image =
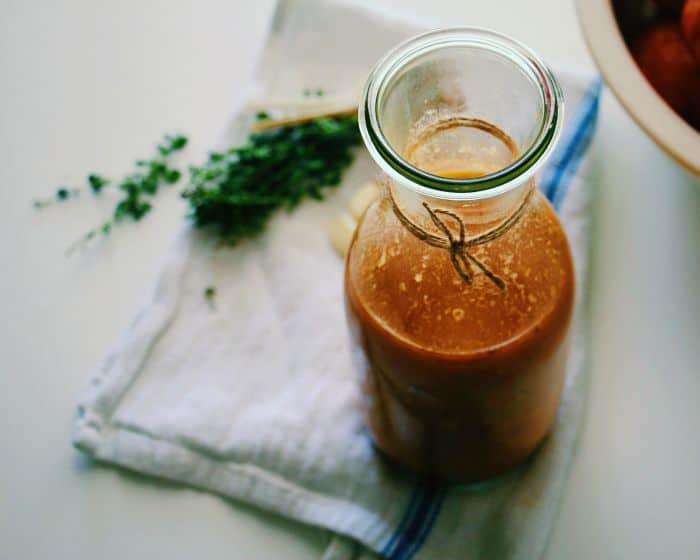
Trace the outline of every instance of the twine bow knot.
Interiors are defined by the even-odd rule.
[[[389,190],[394,212],[401,223],[406,227],[409,232],[422,241],[432,246],[448,251],[454,268],[457,273],[467,285],[471,285],[475,275],[474,266],[478,269],[501,290],[506,289],[505,281],[492,271],[468,250],[473,247],[487,243],[503,235],[519,221],[535,188],[531,187],[513,213],[492,229],[473,237],[467,238],[464,221],[455,213],[447,210],[431,208],[426,201],[422,203],[436,228],[443,233],[445,237],[433,234],[412,222],[400,209],[396,202],[390,188]],[[454,234],[442,216],[449,218],[458,225],[458,235]]]

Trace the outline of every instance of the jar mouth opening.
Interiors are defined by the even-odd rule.
[[[366,83],[358,113],[360,129],[365,143],[374,160],[394,180],[422,194],[445,199],[470,199],[496,196],[520,185],[531,177],[547,159],[558,138],[563,120],[563,96],[560,86],[546,64],[529,48],[505,35],[486,29],[470,27],[456,27],[425,33],[403,42],[386,54],[373,69]],[[520,151],[515,160],[498,170],[478,177],[466,178],[452,178],[434,174],[418,167],[397,152],[383,132],[381,116],[382,101],[400,71],[421,57],[433,52],[455,48],[479,50],[498,57],[526,75],[537,90],[539,98],[538,125],[532,141]]]

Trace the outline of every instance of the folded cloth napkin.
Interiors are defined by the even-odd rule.
[[[585,350],[582,305],[585,298],[588,213],[582,163],[595,126],[600,85],[594,76],[557,72],[565,93],[568,117],[560,144],[539,184],[560,213],[573,247],[578,278],[578,296],[573,345],[563,399],[552,435],[527,465],[482,488],[444,488],[397,472],[377,456],[362,426],[342,303],[342,261],[329,245],[326,226],[351,197],[353,187],[378,174],[363,149],[339,188],[329,191],[325,202],[307,201],[292,213],[278,212],[264,236],[230,249],[217,247],[215,240],[187,226],[167,257],[151,302],[140,313],[94,377],[80,403],[74,431],[74,445],[95,458],[227,496],[332,532],[325,559],[345,559],[381,556],[394,559],[499,558],[533,559],[542,555],[567,475],[586,397]],[[312,0],[281,0],[256,77],[256,96],[297,96],[306,87],[321,88],[330,95],[356,92],[372,65],[388,48],[425,27],[353,4]],[[240,111],[225,139],[227,146],[240,141],[250,120],[249,111]],[[209,303],[203,295],[206,286],[216,286],[216,299]]]

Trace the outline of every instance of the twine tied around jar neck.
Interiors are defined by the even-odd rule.
[[[455,270],[466,284],[471,285],[475,274],[473,265],[479,270],[500,289],[504,290],[506,286],[505,281],[469,252],[470,248],[490,242],[503,235],[516,225],[524,213],[534,191],[535,187],[531,185],[516,209],[506,218],[494,227],[478,235],[471,237],[467,237],[465,224],[461,217],[452,211],[432,208],[425,200],[422,204],[436,228],[443,233],[444,237],[429,232],[425,229],[411,221],[401,210],[396,202],[390,185],[386,185],[395,215],[406,229],[417,238],[429,245],[448,251]],[[449,218],[458,225],[458,234],[454,233],[443,217]]]

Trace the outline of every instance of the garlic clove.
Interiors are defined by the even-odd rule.
[[[352,216],[345,212],[343,212],[331,222],[329,233],[331,243],[334,248],[341,256],[345,256],[349,249],[357,224],[356,220]]]
[[[356,220],[359,220],[372,202],[379,196],[380,190],[378,185],[373,181],[369,181],[361,186],[353,196],[350,201],[349,206],[349,211]]]

